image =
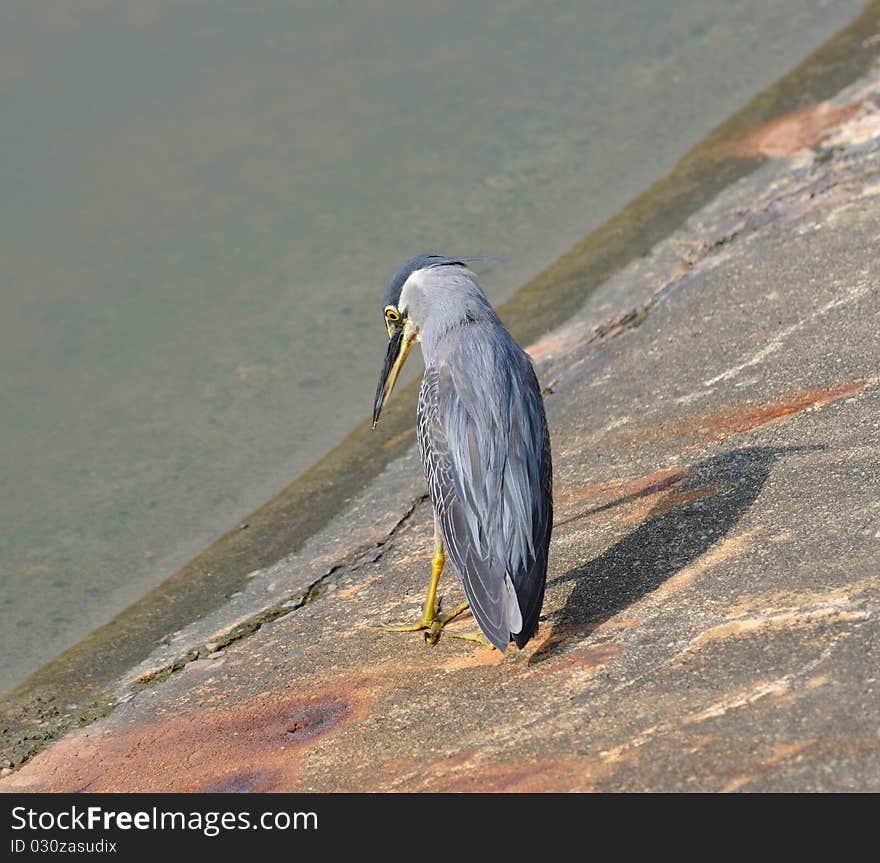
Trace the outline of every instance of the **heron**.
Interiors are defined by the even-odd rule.
[[[469,264],[473,259],[427,253],[410,258],[388,283],[383,302],[383,316],[389,340],[372,410],[374,429],[414,341],[420,342],[425,365],[417,408],[417,440],[434,516],[434,539],[431,580],[420,618],[412,624],[382,627],[390,632],[423,632],[425,641],[434,645],[446,625],[469,609],[480,628],[478,632],[447,631],[450,636],[468,639],[505,651],[512,640],[521,649],[536,632],[544,596],[553,515],[550,441],[541,390],[529,356],[514,340],[491,305]],[[444,613],[436,590],[447,557],[461,580],[467,601]]]

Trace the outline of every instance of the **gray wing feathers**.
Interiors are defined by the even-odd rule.
[[[426,371],[419,400],[419,441],[424,468],[447,554],[460,575],[470,606],[483,632],[498,647],[505,650],[512,633],[521,645],[534,633],[543,596],[552,512],[550,481],[549,442],[540,391],[529,360],[501,327],[473,327],[441,353],[436,367]]]

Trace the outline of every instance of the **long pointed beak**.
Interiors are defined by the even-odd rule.
[[[377,388],[373,412],[373,428],[376,427],[383,405],[390,395],[396,382],[397,378],[412,345],[416,334],[408,321],[405,325],[397,328],[391,333],[388,348]]]

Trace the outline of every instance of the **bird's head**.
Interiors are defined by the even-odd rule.
[[[426,364],[430,364],[439,341],[447,331],[462,324],[497,318],[475,276],[468,267],[468,261],[496,261],[500,258],[482,257],[454,258],[432,253],[412,257],[396,272],[386,288],[382,304],[382,313],[388,333],[388,346],[373,405],[373,429],[379,420],[382,407],[390,396],[413,342],[421,342]]]
[[[411,275],[416,271],[429,264],[430,259],[441,256],[423,255],[407,261],[392,278],[387,287],[383,299],[383,316],[388,335],[389,341],[376,392],[373,411],[373,429],[376,426],[384,403],[391,393],[413,343],[418,338],[419,330],[416,320],[410,317],[409,300],[409,291],[404,298],[404,286]]]
[[[373,423],[375,427],[384,404],[390,395],[413,343],[420,340],[428,363],[440,336],[459,324],[496,317],[467,262],[473,260],[498,260],[486,258],[453,258],[429,252],[412,258],[401,267],[388,284],[383,299],[383,316],[389,339],[388,347],[376,392],[373,411]]]

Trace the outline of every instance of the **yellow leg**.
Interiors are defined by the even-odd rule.
[[[416,623],[391,626],[382,626],[384,630],[390,632],[412,632],[425,630],[425,641],[431,644],[436,643],[445,624],[454,619],[468,609],[468,603],[463,603],[451,611],[445,614],[440,614],[441,601],[437,596],[437,590],[440,578],[445,562],[445,553],[443,543],[438,531],[435,529],[434,550],[432,561],[432,575],[421,618]]]
[[[434,550],[432,558],[432,575],[423,611],[423,619],[432,623],[439,610],[439,602],[437,599],[437,590],[440,578],[445,562],[445,551],[442,540],[437,536],[435,531]]]

